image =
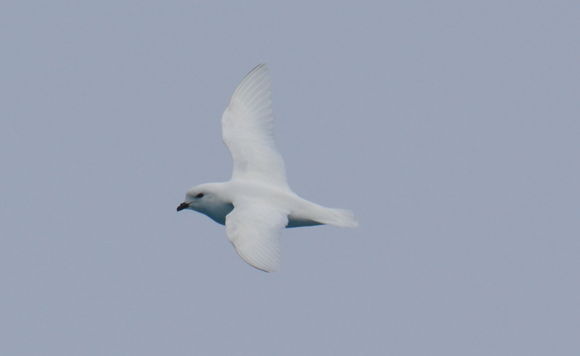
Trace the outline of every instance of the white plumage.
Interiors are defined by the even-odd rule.
[[[254,267],[267,272],[278,270],[280,259],[279,236],[283,227],[296,227],[326,224],[344,227],[354,227],[358,224],[352,213],[347,210],[327,208],[301,198],[292,191],[287,183],[283,158],[276,149],[272,133],[273,125],[270,78],[267,66],[261,63],[251,71],[237,87],[222,117],[222,128],[223,140],[229,149],[233,159],[233,171],[231,181],[220,183],[207,183],[194,187],[187,192],[185,200],[176,210],[191,209],[205,214],[217,222],[226,225],[226,232],[229,239],[242,259]]]
[[[274,184],[278,187],[288,189],[283,158],[276,149],[272,133],[273,125],[273,117],[271,101],[271,91],[270,78],[266,64],[260,64],[251,71],[242,81],[233,94],[229,105],[224,112],[222,118],[222,131],[223,139],[230,151],[234,163],[232,179],[260,181],[269,184]]]

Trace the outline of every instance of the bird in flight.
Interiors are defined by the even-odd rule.
[[[260,64],[248,73],[235,90],[222,117],[222,137],[230,152],[233,159],[233,171],[231,179],[226,182],[200,184],[187,191],[185,201],[177,207],[177,211],[190,209],[204,214],[216,222],[225,226],[227,236],[241,258],[250,265],[260,270],[268,272],[276,271],[279,267],[280,256],[279,247],[279,236],[283,228],[322,225],[326,224],[341,227],[356,227],[358,223],[350,210],[327,208],[304,199],[293,192],[287,183],[284,162],[275,145],[272,133],[273,123],[270,76],[266,64]]]

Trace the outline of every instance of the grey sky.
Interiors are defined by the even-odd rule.
[[[0,223],[0,355],[580,355],[580,218],[580,40],[580,10],[576,1],[391,1],[387,3],[291,2],[94,1],[3,1],[0,7],[0,99]],[[354,230],[322,227],[285,230],[282,240],[282,270],[274,274],[261,273],[246,265],[233,251],[222,227],[199,214],[174,212],[186,189],[199,183],[229,179],[232,164],[221,138],[219,118],[233,90],[245,73],[260,62],[268,62],[272,71],[277,143],[285,158],[291,187],[300,195],[324,205],[354,209],[362,225]]]

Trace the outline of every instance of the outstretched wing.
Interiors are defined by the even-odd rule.
[[[282,229],[287,225],[288,221],[287,214],[265,203],[258,201],[246,201],[246,202],[234,204],[234,210],[226,216],[226,232],[230,241],[234,246],[237,252],[244,261],[256,268],[268,272],[276,271],[279,266],[280,255],[279,246],[279,236]]]
[[[223,139],[229,150],[233,159],[233,168],[232,179],[242,179],[259,181],[285,189],[289,189],[286,179],[285,168],[283,158],[276,149],[272,133],[273,123],[273,117],[271,101],[271,89],[269,72],[266,64],[260,64],[249,73],[237,87],[222,117],[222,131]]]

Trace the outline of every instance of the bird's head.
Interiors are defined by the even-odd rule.
[[[201,212],[203,212],[220,201],[217,193],[215,188],[208,184],[204,184],[194,187],[187,191],[186,196],[184,202],[177,207],[177,212],[185,209],[189,209]]]

